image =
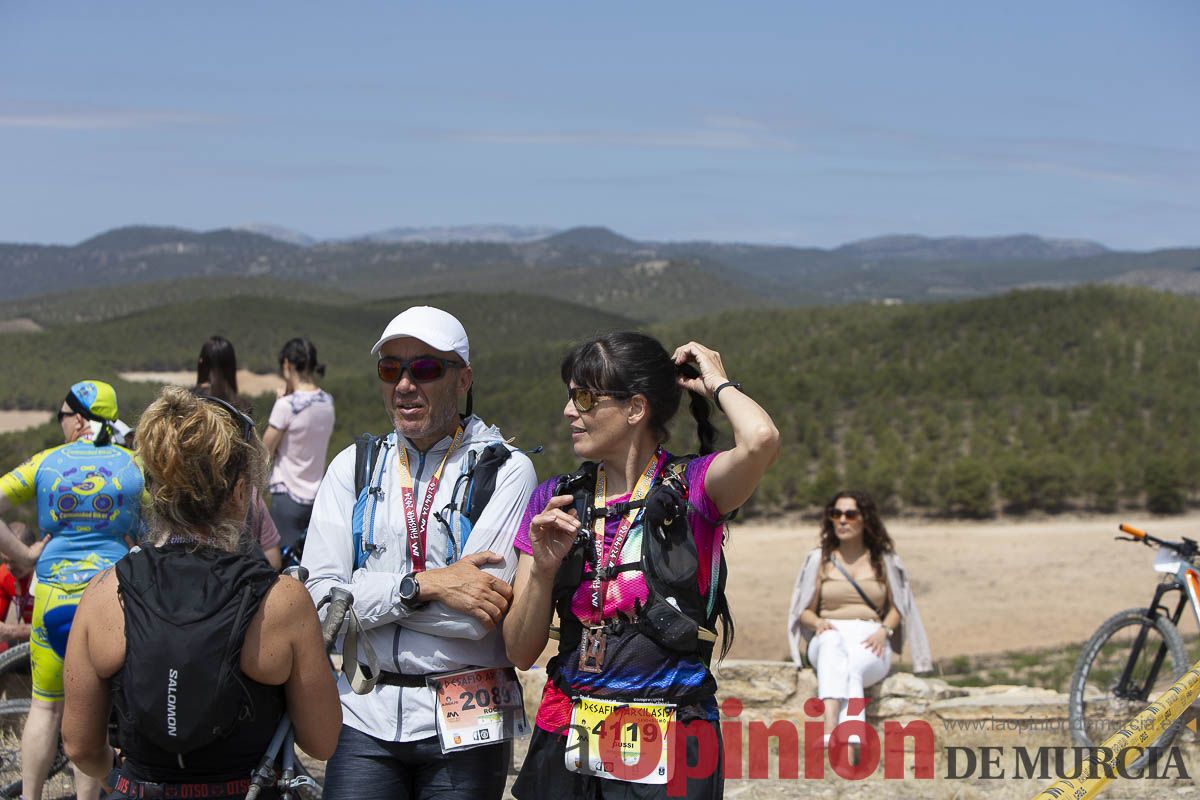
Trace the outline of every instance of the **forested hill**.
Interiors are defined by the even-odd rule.
[[[977,297],[1030,286],[1067,286],[1109,280],[1141,281],[1178,291],[1196,291],[1200,249],[1184,248],[1143,253],[1112,252],[1095,243],[1024,236],[934,239],[916,236],[886,236],[829,249],[702,242],[638,242],[604,228],[576,228],[534,241],[333,241],[299,246],[245,230],[194,231],[144,226],[115,229],[70,247],[0,243],[0,302],[0,319],[37,315],[37,309],[23,313],[22,302],[65,290],[107,292],[200,278],[219,281],[261,279],[308,286],[314,294],[331,290],[368,298],[459,292],[521,291],[598,307],[620,307],[623,313],[641,319],[683,318],[720,310],[768,306],[782,307],[881,300],[926,301]]]
[[[1200,301],[1142,290],[1094,287],[1063,291],[1036,290],[959,303],[912,306],[849,305],[835,308],[738,312],[650,326],[669,347],[692,338],[720,349],[731,375],[771,411],[783,432],[784,450],[752,503],[751,511],[812,508],[842,485],[866,486],[896,510],[969,515],[1067,509],[1113,510],[1124,505],[1176,512],[1197,495],[1200,453]],[[271,371],[280,345],[292,335],[311,335],[330,371],[323,385],[336,397],[338,421],[331,455],[362,431],[386,426],[368,351],[387,319],[410,301],[328,304],[247,297],[176,304],[102,322],[55,327],[39,333],[0,334],[0,407],[56,408],[68,384],[87,375],[113,380],[120,369],[188,369],[204,337],[218,332],[235,341],[244,366]],[[565,398],[556,367],[570,342],[600,331],[636,325],[627,318],[529,295],[455,295],[423,298],[462,316],[472,337],[477,384],[476,408],[526,447],[547,445],[535,462],[542,476],[571,464],[561,413]],[[9,467],[37,448],[54,443],[59,429],[51,423],[33,431],[0,437],[0,463]],[[126,419],[132,422],[154,391],[117,380]],[[671,445],[680,452],[695,447],[693,430],[681,419]],[[257,400],[258,418],[265,418],[270,398]]]

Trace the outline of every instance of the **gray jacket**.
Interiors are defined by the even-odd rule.
[[[890,639],[891,649],[899,655],[905,643],[909,646],[914,672],[927,672],[932,670],[931,651],[902,561],[898,555],[891,553],[884,556],[885,571],[892,598],[901,616],[901,622]],[[789,643],[793,661],[799,666],[803,665],[805,652],[814,632],[800,624],[800,615],[811,603],[817,589],[821,555],[821,548],[814,548],[806,556],[792,593],[788,624]]]

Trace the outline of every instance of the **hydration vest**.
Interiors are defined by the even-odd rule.
[[[136,764],[216,770],[241,757],[255,763],[262,749],[256,740],[269,737],[283,710],[282,687],[261,685],[242,674],[239,658],[250,621],[278,576],[269,565],[258,559],[188,543],[138,549],[116,563],[115,569],[125,622],[126,660],[114,679],[114,703],[118,711],[118,736],[121,747]]]
[[[352,515],[352,531],[356,569],[361,568],[375,546],[374,537],[375,516],[382,491],[382,481],[388,453],[397,446],[395,434],[380,436],[365,433],[355,439],[355,503]],[[510,458],[512,450],[502,441],[496,441],[484,447],[469,450],[465,469],[454,484],[450,505],[434,513],[435,518],[449,529],[451,516],[458,512],[460,520],[461,544],[465,545],[471,531],[493,494],[499,469]],[[460,487],[465,483],[466,487],[462,494],[462,503],[458,502]],[[450,547],[454,548],[454,538],[450,536]]]
[[[641,635],[669,654],[697,657],[708,666],[715,641],[715,622],[728,605],[725,596],[726,567],[721,541],[714,541],[708,594],[700,594],[698,582],[699,557],[688,520],[689,503],[685,469],[696,456],[682,456],[667,460],[645,500],[615,504],[606,508],[593,507],[597,464],[586,461],[577,472],[558,478],[554,495],[573,494],[581,527],[575,544],[560,566],[555,578],[553,601],[560,620],[558,666],[574,656],[581,640],[584,627],[571,610],[572,600],[580,584],[592,578],[583,571],[586,563],[596,570],[592,523],[599,517],[623,516],[627,511],[642,507],[642,552],[638,561],[614,565],[610,575],[602,576],[606,581],[625,571],[643,571],[649,594],[645,604],[636,603],[633,618],[605,619],[602,624],[614,637]]]

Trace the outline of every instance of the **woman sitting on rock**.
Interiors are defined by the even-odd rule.
[[[921,673],[932,668],[929,647],[906,572],[872,498],[863,491],[841,491],[832,498],[823,513],[819,547],[808,552],[793,591],[789,621],[789,641],[793,660],[800,666],[804,652],[817,673],[818,695],[825,703],[825,744],[835,723],[865,719],[865,712],[849,713],[847,700],[864,697],[864,688],[882,680],[890,670],[892,651],[899,653],[905,640],[909,644],[914,670]]]

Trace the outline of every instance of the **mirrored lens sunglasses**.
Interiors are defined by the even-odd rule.
[[[390,384],[399,383],[406,369],[414,383],[427,383],[435,381],[443,377],[447,369],[464,366],[456,361],[429,356],[424,356],[405,361],[389,356],[383,356],[377,361],[377,373],[380,380]]]
[[[603,397],[624,398],[630,396],[624,393],[606,392],[583,387],[568,388],[568,396],[578,412],[585,413],[590,412]]]

